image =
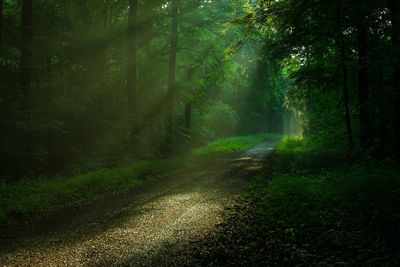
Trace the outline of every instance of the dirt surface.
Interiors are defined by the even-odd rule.
[[[218,224],[222,223],[224,210],[235,205],[255,172],[261,168],[263,160],[273,149],[279,138],[269,138],[263,143],[241,154],[232,154],[203,165],[181,170],[169,175],[161,177],[155,182],[124,195],[103,200],[75,211],[38,221],[34,224],[0,230],[0,266],[164,266],[168,265],[181,266],[190,262],[188,254],[182,252],[190,249],[192,245],[210,237]]]

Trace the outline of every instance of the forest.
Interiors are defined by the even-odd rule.
[[[0,265],[21,266],[357,266],[396,266],[400,264],[400,153],[400,2],[392,0],[102,0],[0,0],[0,229]]]

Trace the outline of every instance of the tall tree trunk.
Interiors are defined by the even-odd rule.
[[[400,24],[399,9],[399,5],[398,0],[389,0],[389,9],[391,14],[392,34],[393,58],[394,62],[393,79],[393,84],[395,95],[395,134],[396,146],[397,152],[400,152],[400,54],[399,56],[400,50]]]
[[[191,122],[191,118],[192,106],[191,102],[187,103],[186,102],[185,109],[185,128],[187,132],[188,136],[190,134]]]
[[[347,59],[345,43],[343,33],[342,18],[338,9],[337,13],[338,31],[339,37],[339,41],[341,60],[342,75],[344,103],[345,107],[345,118],[348,140],[349,148],[352,150],[354,146],[352,134],[352,129],[349,108],[349,104],[348,81]]]
[[[0,0],[0,51],[1,53],[2,45],[2,32],[3,28],[2,30],[3,18],[3,0]]]
[[[99,71],[100,77],[99,82],[100,90],[105,87],[107,86],[108,79],[107,78],[108,67],[107,56],[107,44],[106,40],[102,37],[99,49]],[[104,2],[104,8],[103,12],[104,12],[103,16],[104,16],[102,23],[102,31],[107,32],[108,23],[109,19],[108,20],[109,14],[109,7],[106,2],[105,4]],[[102,100],[106,100],[103,98],[102,96]],[[103,107],[103,112],[104,110],[104,105]]]
[[[190,134],[191,122],[192,104],[192,100],[190,99],[189,99],[185,106],[185,125],[186,133],[189,137]],[[193,66],[189,66],[189,67],[187,70],[187,81],[189,86],[188,90],[191,90],[190,85],[191,87],[191,83],[194,77],[195,69]]]
[[[172,139],[173,124],[174,110],[174,105],[175,85],[176,59],[178,48],[178,8],[179,0],[174,0],[170,3],[172,4],[171,23],[171,45],[169,59],[169,68],[168,81],[166,115],[166,119],[165,123],[166,135],[162,150],[163,153],[168,152],[168,147]]]
[[[96,43],[96,50],[95,50],[91,60],[93,76],[94,80],[90,82],[92,85],[96,85],[98,93],[106,86],[107,78],[107,41],[100,35],[97,36],[98,39]],[[103,32],[103,33],[107,31],[108,23],[107,25],[108,19],[108,6],[104,2],[103,16],[101,23],[96,31]]]
[[[375,95],[375,106],[377,110],[376,119],[378,129],[377,133],[379,136],[380,143],[380,147],[384,149],[386,147],[387,137],[387,130],[386,126],[387,122],[387,114],[386,110],[387,110],[386,101],[387,99],[384,90],[384,76],[383,69],[384,69],[382,65],[380,65],[376,72],[377,78],[376,76]]]
[[[133,141],[138,132],[137,125],[137,66],[137,18],[138,0],[129,0],[130,7],[128,17],[128,55],[127,78],[127,98],[129,122],[130,135],[131,141]]]
[[[371,125],[369,103],[368,75],[368,66],[367,55],[368,51],[367,42],[367,32],[365,24],[365,19],[361,18],[359,21],[357,32],[358,54],[358,92],[359,108],[360,130],[360,143],[362,148],[368,148],[372,145],[371,134]]]
[[[31,120],[30,115],[31,82],[32,70],[32,42],[33,34],[32,27],[33,27],[32,23],[33,15],[32,16],[33,8],[33,0],[23,0],[22,4],[21,21],[21,36],[22,44],[21,48],[20,67],[20,79],[21,109],[23,118],[22,119],[25,125],[25,129],[23,130],[22,135],[24,150],[24,156],[25,168],[29,168],[31,164],[32,145],[31,136],[29,132]]]
[[[23,0],[22,6],[21,21],[21,32],[22,42],[20,64],[20,87],[22,99],[22,109],[24,112],[28,112],[29,108],[30,95],[31,91],[32,60],[32,40],[33,36],[32,27],[32,13],[33,5],[32,0]]]
[[[354,146],[352,134],[352,129],[350,116],[349,105],[348,81],[348,74],[346,60],[345,48],[343,42],[343,35],[341,38],[342,45],[341,46],[341,55],[343,63],[342,64],[343,85],[344,104],[345,106],[345,116],[346,126],[348,138],[349,148],[353,149]]]

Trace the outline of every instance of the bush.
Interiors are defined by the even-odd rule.
[[[286,138],[278,145],[277,156],[278,163],[275,168],[275,178],[270,181],[266,189],[259,176],[255,183],[260,184],[259,189],[261,227],[265,242],[277,243],[270,238],[280,239],[279,244],[286,244],[282,250],[281,254],[285,254],[284,258],[290,259],[290,264],[323,265],[366,265],[370,266],[383,265],[387,266],[399,264],[400,260],[400,235],[397,230],[400,220],[400,168],[395,162],[387,161],[373,161],[357,163],[351,162],[341,159],[334,152],[307,148],[301,139]],[[337,162],[327,167],[326,163],[336,159]],[[257,186],[253,184],[251,188],[254,190]]]
[[[213,102],[207,106],[201,114],[196,114],[199,116],[194,116],[193,127],[193,133],[197,133],[194,137],[196,143],[200,143],[207,142],[228,136],[234,131],[238,124],[238,117],[234,109],[229,105],[225,103],[221,102]]]

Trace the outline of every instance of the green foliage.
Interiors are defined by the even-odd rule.
[[[342,157],[336,150],[336,159],[333,151],[327,151],[320,148],[310,148],[304,139],[287,137],[278,145],[276,159],[277,165],[272,166],[274,170],[274,177],[271,181],[269,176],[261,175],[252,183],[250,195],[259,199],[260,209],[260,223],[257,227],[265,242],[280,245],[279,261],[292,265],[300,264],[311,265],[361,265],[365,264],[369,266],[398,264],[399,236],[397,228],[400,223],[400,169],[394,161],[373,160],[354,162]],[[272,257],[272,252],[257,257]]]
[[[0,224],[8,224],[30,219],[68,208],[76,208],[83,204],[92,202],[107,196],[125,193],[146,183],[154,181],[158,175],[164,175],[170,172],[181,168],[198,164],[202,162],[211,160],[226,153],[240,151],[260,143],[267,137],[277,136],[277,134],[258,134],[260,135],[226,138],[217,140],[202,148],[197,149],[184,156],[177,156],[160,160],[146,160],[137,161],[122,167],[110,169],[109,168],[70,177],[60,177],[37,179],[25,179],[15,182],[4,180],[0,182]]]
[[[279,66],[281,70],[290,77],[290,83],[285,96],[285,105],[301,117],[303,123],[302,128],[304,134],[315,143],[331,149],[354,148],[358,147],[366,151],[372,146],[380,150],[398,153],[398,148],[394,148],[397,143],[399,110],[388,108],[387,104],[399,106],[398,99],[393,101],[399,82],[398,68],[399,62],[398,43],[399,27],[397,22],[399,14],[394,1],[326,1],[288,0],[274,1],[249,1],[253,14],[242,21],[252,33],[263,36],[263,48],[264,56]]]
[[[304,138],[300,136],[292,137],[286,136],[282,138],[282,140],[278,143],[277,148],[277,152],[280,154],[285,154],[294,153],[299,151],[303,151],[307,149],[307,145],[304,141]]]
[[[284,90],[287,79],[268,59],[259,59],[262,42],[260,36],[247,36],[246,28],[228,23],[248,13],[246,1],[209,1],[179,1],[178,37],[179,47],[176,60],[174,104],[172,109],[167,108],[168,96],[164,93],[168,82],[171,26],[171,7],[160,0],[138,1],[136,35],[137,49],[131,48],[127,36],[129,1],[97,0],[59,2],[38,0],[33,5],[32,78],[31,92],[21,92],[19,77],[21,67],[21,1],[4,1],[2,35],[0,49],[0,111],[1,115],[0,128],[7,130],[0,132],[0,177],[14,178],[62,175],[71,176],[77,173],[121,166],[133,160],[158,158],[160,152],[161,142],[169,130],[165,126],[166,112],[173,112],[173,134],[171,143],[166,146],[173,152],[185,150],[227,136],[265,132],[280,131],[279,126],[272,130],[272,125],[279,125]],[[127,58],[136,53],[136,107],[127,106]],[[135,143],[131,141],[132,124],[137,124]],[[21,109],[22,98],[26,98],[30,105],[25,111]],[[257,102],[255,110],[245,111],[252,106]],[[188,104],[191,108],[187,114],[185,109]],[[130,114],[136,109],[134,119]]]
[[[145,183],[152,181],[156,176],[176,169],[182,165],[183,159],[178,157],[163,160],[143,161],[139,161],[120,168],[110,169],[104,169],[89,173],[68,178],[66,177],[57,177],[53,179],[24,180],[8,183],[4,181],[0,183],[0,224],[9,223],[43,215],[56,211],[71,207],[75,207],[107,196],[126,192]]]
[[[262,204],[262,210],[261,215],[264,221],[269,227],[277,229],[285,242],[295,243],[299,250],[306,249],[309,258],[313,253],[321,260],[326,256],[326,263],[333,264],[342,261],[352,265],[356,265],[368,262],[373,265],[380,262],[395,263],[395,256],[399,248],[397,227],[400,222],[400,212],[398,208],[400,201],[400,170],[392,166],[377,166],[359,165],[351,168],[345,166],[323,174],[308,176],[279,176],[271,181]],[[300,261],[309,260],[294,250],[294,255]]]
[[[278,168],[281,172],[290,173],[296,172],[297,173],[316,171],[322,169],[330,169],[338,167],[346,163],[347,160],[352,157],[352,156],[340,150],[322,146],[321,143],[315,143],[314,139],[306,138],[300,136],[290,137],[285,136],[277,146],[277,153],[279,156],[276,162]]]
[[[256,145],[262,142],[265,138],[270,137],[276,137],[281,135],[279,134],[269,133],[271,134],[259,134],[248,136],[242,136],[225,138],[212,142],[204,147],[194,150],[194,153],[199,155],[203,154],[214,153],[227,153],[241,151]]]
[[[238,122],[238,118],[236,113],[234,109],[229,105],[222,102],[214,102],[216,103],[209,104],[202,113],[202,114],[196,117],[193,123],[195,138],[204,142],[209,142],[213,140],[227,136],[233,132],[234,132]]]

